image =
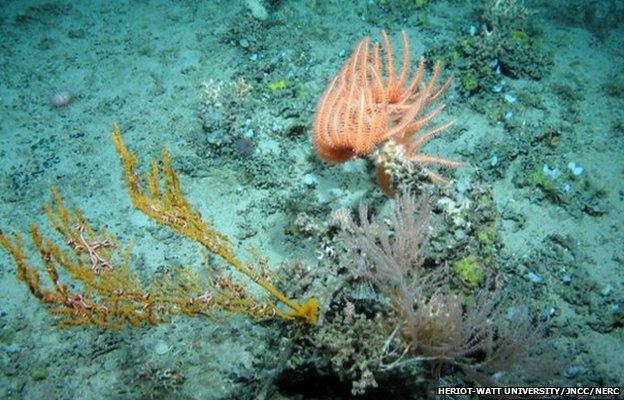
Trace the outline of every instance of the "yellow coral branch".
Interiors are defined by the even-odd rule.
[[[60,326],[95,325],[106,328],[119,328],[125,325],[136,325],[144,322],[157,323],[172,315],[212,315],[216,310],[237,313],[245,313],[259,317],[278,317],[314,324],[318,317],[319,302],[313,297],[301,304],[289,298],[270,282],[265,271],[245,264],[237,258],[228,237],[211,227],[186,200],[181,192],[178,177],[172,167],[168,153],[163,151],[161,168],[154,160],[145,182],[136,174],[137,158],[123,144],[117,124],[112,136],[121,159],[129,192],[134,206],[154,220],[195,241],[211,252],[218,255],[232,267],[248,277],[274,297],[274,301],[261,302],[248,295],[245,287],[234,282],[229,275],[201,279],[198,273],[186,268],[172,269],[168,275],[156,277],[145,284],[130,268],[130,250],[120,251],[117,240],[104,230],[96,232],[78,209],[68,210],[55,188],[51,189],[52,203],[44,205],[46,215],[52,226],[62,238],[67,250],[45,238],[35,224],[31,230],[31,237],[49,281],[45,286],[38,268],[30,266],[21,235],[17,233],[12,237],[0,231],[0,244],[15,261],[18,278],[24,282],[35,297],[52,307],[51,312],[62,317]],[[72,278],[72,285],[64,285],[62,278]]]

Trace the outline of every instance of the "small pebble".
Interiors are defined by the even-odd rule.
[[[169,347],[167,343],[161,340],[160,340],[155,344],[154,349],[155,353],[159,355],[163,355],[167,353],[169,351]]]
[[[605,297],[611,294],[613,290],[613,286],[610,284],[609,284],[601,291],[601,295]]]
[[[229,378],[236,382],[241,382],[243,379],[243,375],[240,370],[239,368],[235,367],[233,368],[232,368],[229,374]]]
[[[469,183],[462,181],[461,181],[457,183],[457,189],[459,193],[463,194],[467,192],[470,188]]]
[[[564,377],[569,378],[573,378],[577,376],[582,372],[582,368],[577,366],[571,366],[562,372],[564,373],[562,373]]]
[[[544,310],[542,314],[545,319],[548,319],[554,316],[556,309],[552,306]]]
[[[582,174],[584,170],[583,167],[579,166],[579,165],[572,161],[570,162],[569,162],[567,166],[574,176],[578,176]]]
[[[517,318],[518,312],[517,308],[515,307],[509,307],[506,312],[505,319],[508,321],[513,321]]]
[[[67,106],[74,100],[74,96],[71,92],[64,90],[56,90],[50,98],[50,104],[53,106],[58,108]]]
[[[531,281],[532,282],[537,284],[542,282],[542,277],[537,274],[533,273],[534,272],[529,272],[527,275],[527,276]]]
[[[454,236],[457,240],[461,241],[465,239],[466,239],[467,235],[465,231],[460,229],[459,229],[454,232]]]
[[[496,381],[500,381],[505,376],[505,372],[503,371],[498,371],[493,374],[492,373],[492,378]]]
[[[303,184],[308,187],[312,187],[316,186],[318,182],[315,176],[314,175],[309,173],[303,176]]]
[[[491,167],[493,167],[497,166],[499,161],[498,156],[496,155],[494,155],[490,158],[489,163]]]
[[[561,175],[561,171],[557,168],[551,168],[546,164],[544,164],[543,168],[543,172],[547,175],[553,179],[556,179]]]
[[[510,93],[506,93],[504,97],[507,102],[510,103],[515,103],[517,99],[518,98],[514,95]]]

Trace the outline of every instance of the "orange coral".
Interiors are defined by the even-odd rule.
[[[418,134],[421,129],[437,117],[444,108],[443,103],[428,111],[429,106],[442,96],[450,84],[451,78],[447,78],[442,84],[438,85],[441,69],[440,63],[436,63],[428,82],[424,82],[426,61],[421,56],[417,69],[409,83],[410,55],[407,33],[402,31],[403,51],[402,67],[397,76],[395,69],[393,50],[387,34],[381,30],[385,59],[385,68],[382,64],[380,46],[377,42],[371,48],[369,36],[362,39],[356,47],[354,52],[340,72],[329,85],[318,104],[314,124],[313,140],[318,156],[329,163],[341,163],[357,157],[369,155],[374,148],[391,139],[402,147],[407,158],[416,163],[424,165],[433,164],[445,167],[458,167],[461,163],[446,159],[418,153],[419,149],[433,137],[453,124],[449,121]],[[430,177],[433,182],[440,183],[445,180],[431,171]]]

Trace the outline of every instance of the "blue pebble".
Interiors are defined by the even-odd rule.
[[[489,163],[491,167],[493,167],[497,166],[499,161],[498,156],[496,155],[494,155],[490,158]]]
[[[534,272],[529,272],[527,275],[527,276],[532,282],[537,284],[542,282],[542,277],[537,274],[533,273]]]
[[[562,373],[564,377],[569,378],[573,378],[577,376],[583,371],[581,367],[577,366],[571,366],[562,372],[564,373]]]

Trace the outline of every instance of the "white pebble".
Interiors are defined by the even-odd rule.
[[[75,96],[71,92],[64,90],[56,90],[50,98],[50,104],[56,107],[64,107],[70,104]]]
[[[574,162],[575,161],[570,161],[567,166],[574,176],[579,176],[584,171],[583,167],[582,167]]]
[[[510,93],[506,93],[508,94],[505,94],[505,99],[508,103],[512,103],[516,102],[517,98],[516,96]]]
[[[556,179],[561,175],[561,171],[557,168],[551,168],[546,164],[544,164],[543,168],[543,172],[547,175],[553,179]]]
[[[169,347],[167,343],[161,340],[157,341],[154,347],[154,349],[155,353],[159,355],[163,355],[167,353],[169,351]]]
[[[537,284],[542,282],[542,278],[539,275],[532,272],[528,272],[527,276],[532,282]]]
[[[318,181],[314,175],[310,173],[303,176],[303,184],[308,187],[312,187],[317,185]]]
[[[497,155],[494,155],[490,158],[489,163],[491,167],[496,167],[494,166],[498,165],[499,160]]]

